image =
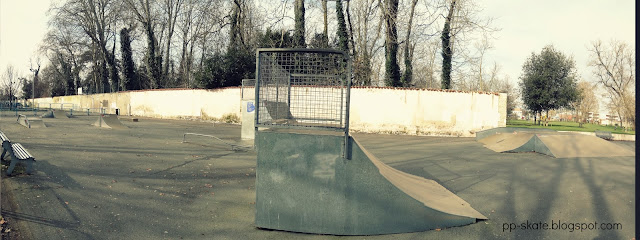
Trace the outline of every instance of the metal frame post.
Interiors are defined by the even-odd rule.
[[[261,74],[260,73],[260,49],[256,50],[256,78],[254,94],[255,95],[254,100],[255,113],[254,120],[254,126],[256,134],[257,136],[258,128],[259,111],[260,107],[259,104],[261,102],[259,98]]]

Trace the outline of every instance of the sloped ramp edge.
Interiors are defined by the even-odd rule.
[[[353,141],[379,170],[381,175],[403,192],[424,204],[424,206],[431,208],[444,213],[483,220],[489,219],[487,217],[471,207],[469,203],[448,190],[434,180],[427,179],[400,171],[385,164],[363,147],[356,138],[352,137]]]
[[[539,133],[534,135],[532,135],[530,139],[525,143],[521,146],[512,150],[506,151],[504,152],[510,152],[514,153],[523,152],[535,152],[547,155],[552,157],[556,157],[550,149],[541,141]]]

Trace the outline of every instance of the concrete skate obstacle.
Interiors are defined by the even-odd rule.
[[[95,126],[104,128],[117,129],[125,129],[128,127],[124,125],[123,125],[118,118],[117,115],[109,114],[100,114],[98,118],[92,125]]]
[[[38,118],[29,118],[25,115],[21,114],[19,114],[17,119],[17,123],[24,126],[28,128],[45,128],[46,126],[42,119]]]
[[[368,235],[413,232],[465,225],[487,218],[473,208],[465,201],[434,181],[402,172],[386,165],[363,147],[348,131],[349,116],[350,64],[347,54],[341,51],[312,49],[258,49],[257,64],[255,145],[257,150],[256,205],[255,225],[260,228],[320,234],[349,235]],[[322,104],[305,104],[320,99]]]
[[[535,152],[558,158],[585,157],[604,157],[627,156],[635,156],[635,152],[614,143],[595,136],[569,132],[543,131],[536,131],[513,129],[502,130],[500,129],[492,129],[493,135],[487,135],[477,141],[483,144],[487,148],[497,152]]]

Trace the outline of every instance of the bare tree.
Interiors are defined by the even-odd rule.
[[[473,46],[469,42],[474,39],[474,33],[481,33],[485,37],[500,29],[492,27],[493,18],[489,17],[488,18],[480,17],[479,14],[483,9],[471,0],[444,0],[445,9],[447,13],[445,17],[444,26],[441,34],[442,46],[442,56],[443,60],[442,69],[442,80],[443,88],[452,88],[452,79],[451,74],[461,67],[456,65],[456,59],[464,56],[468,56],[469,52],[468,46]],[[465,65],[470,62],[464,61],[458,61],[457,65]],[[457,74],[459,77],[463,74]]]
[[[35,64],[36,66],[34,68],[34,61],[30,59],[30,63],[31,65],[30,70],[34,75],[32,81],[32,98],[41,97],[43,97],[44,92],[43,85],[40,81],[40,77],[39,75],[41,67],[40,57],[35,59]]]
[[[155,10],[150,3],[149,0],[124,0],[128,8],[133,14],[138,22],[142,24],[147,40],[146,67],[148,76],[151,80],[149,88],[162,88],[162,58],[159,52],[160,46],[156,36],[155,27],[156,21],[154,17]]]
[[[2,92],[4,96],[5,97],[6,97],[10,104],[10,108],[13,108],[16,97],[18,87],[17,86],[19,83],[16,78],[17,72],[16,74],[14,67],[10,64],[6,66],[6,69],[3,75],[3,79],[2,86],[3,90]]]
[[[595,115],[598,110],[598,100],[594,91],[597,86],[585,81],[579,81],[578,84],[578,90],[580,94],[579,100],[576,102],[574,107],[577,113],[577,119],[579,122],[579,126],[582,127],[585,122],[587,122],[590,112]]]
[[[167,34],[165,42],[165,60],[163,72],[163,75],[166,80],[168,80],[169,72],[169,67],[171,60],[171,54],[170,56],[171,49],[171,45],[174,32],[178,16],[180,12],[184,2],[184,0],[164,0],[164,9],[166,14],[167,30]]]
[[[100,91],[107,92],[111,90],[111,86],[119,86],[119,76],[114,51],[115,44],[112,45],[112,51],[108,50],[108,45],[110,40],[114,40],[117,33],[115,29],[115,25],[118,20],[118,15],[121,10],[120,1],[106,0],[70,0],[58,8],[56,18],[62,18],[61,23],[76,26],[83,31],[97,49],[104,66],[104,75],[109,74],[108,78],[104,77]],[[111,83],[107,82],[110,78]]]
[[[405,70],[402,76],[401,81],[401,86],[408,87],[412,83],[413,71],[413,65],[412,61],[413,57],[413,47],[410,41],[411,39],[411,34],[413,23],[412,25],[415,12],[415,8],[419,0],[412,0],[410,9],[409,20],[407,26],[407,32],[405,37],[404,46],[404,58]]]
[[[354,10],[355,14],[355,43],[354,48],[356,48],[359,54],[354,57],[354,74],[355,78],[354,85],[371,85],[373,74],[372,63],[372,59],[382,47],[378,42],[381,36],[381,31],[383,24],[383,19],[381,12],[381,0],[367,0],[365,1],[359,1],[355,2]]]
[[[607,47],[600,40],[592,42],[588,50],[590,53],[590,60],[589,64],[593,69],[593,74],[598,78],[598,84],[604,87],[612,104],[615,105],[616,112],[620,118],[620,122],[621,126],[625,120],[631,123],[631,127],[635,129],[635,50],[630,46],[623,42],[612,40]]]
[[[202,56],[204,56],[206,49],[206,44],[211,34],[219,33],[219,29],[223,26],[221,14],[222,9],[218,7],[221,3],[219,0],[187,0],[178,20],[181,24],[177,27],[181,34],[181,50],[179,71],[178,75],[179,81],[185,87],[190,87],[191,83],[193,64],[195,60],[194,56],[198,43],[202,43]]]
[[[73,23],[73,19],[65,18],[63,14],[53,16],[49,23],[49,29],[39,50],[43,55],[47,56],[52,64],[56,63],[61,63],[60,60],[64,60],[63,64],[68,64],[70,67],[70,82],[67,83],[68,93],[70,95],[75,94],[75,90],[80,86],[80,73],[84,70],[87,59],[83,59],[82,54],[88,51],[89,41],[91,41],[86,34]]]

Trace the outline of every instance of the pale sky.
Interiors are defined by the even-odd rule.
[[[599,39],[606,42],[614,38],[635,46],[635,1],[631,0],[548,0],[528,1],[506,0],[478,0],[478,5],[484,6],[483,15],[495,17],[494,26],[502,29],[495,34],[494,47],[488,54],[485,61],[491,62],[495,61],[503,67],[502,72],[509,75],[513,83],[517,82],[521,72],[521,67],[525,60],[533,52],[539,53],[545,45],[552,44],[560,51],[574,58],[578,72],[586,81],[591,79],[591,69],[587,68],[588,54],[586,48],[590,42]],[[6,70],[7,64],[12,64],[20,76],[29,75],[30,59],[38,57],[36,51],[46,31],[48,17],[46,13],[52,0],[0,0],[0,77]],[[43,55],[40,60],[44,63],[48,61]]]
[[[477,4],[485,6],[485,15],[497,17],[494,25],[502,30],[495,34],[498,39],[494,40],[494,49],[489,52],[488,58],[494,60],[503,66],[503,72],[509,74],[512,81],[517,81],[521,73],[522,65],[533,52],[539,54],[542,48],[549,44],[553,44],[555,48],[566,55],[574,57],[577,70],[584,80],[593,81],[591,70],[587,65],[589,55],[587,48],[591,42],[599,39],[606,43],[613,39],[625,42],[631,46],[635,46],[635,1],[631,0],[548,0],[526,1],[502,0],[482,0]]]
[[[46,14],[50,4],[51,0],[0,0],[0,78],[5,74],[7,65],[11,63],[16,71],[18,76],[23,76],[30,75],[30,58],[32,58],[35,66],[36,51],[46,33],[48,16],[47,18]],[[47,62],[46,57],[41,57],[41,63]]]

